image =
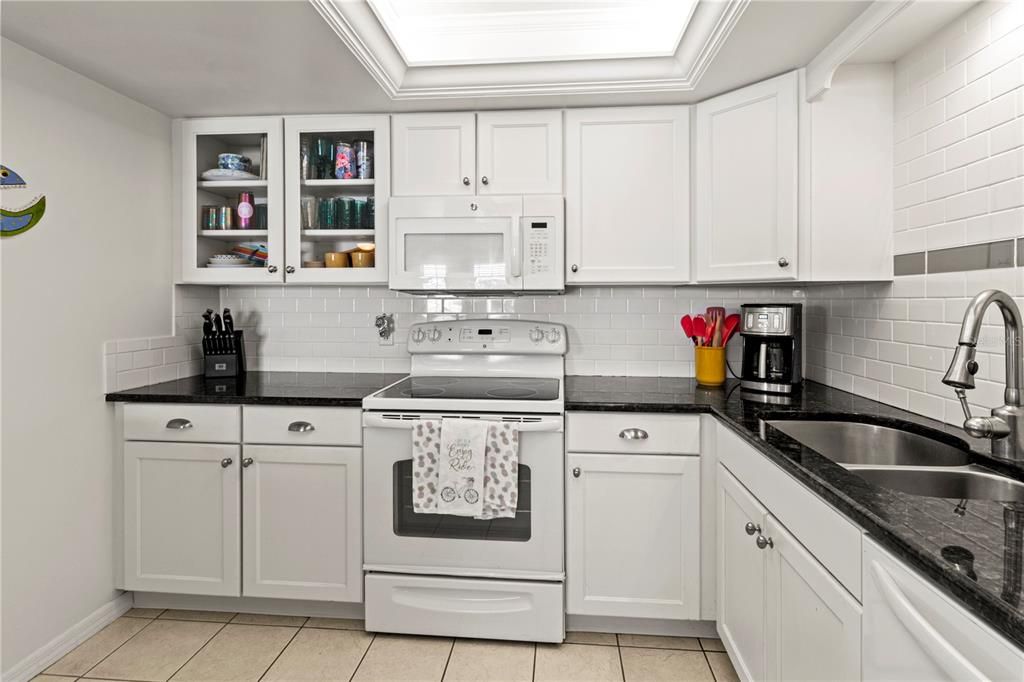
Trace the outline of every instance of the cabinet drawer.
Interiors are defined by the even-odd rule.
[[[241,410],[240,406],[184,404],[125,404],[124,409],[124,439],[131,440],[230,443],[240,443],[241,429]]]
[[[245,443],[283,444],[341,445],[358,446],[362,444],[361,429],[361,408],[246,406],[243,411],[243,434]]]
[[[654,454],[700,454],[700,421],[698,415],[663,415],[639,413],[601,413],[568,413],[567,418],[567,450],[574,452],[634,453]],[[629,434],[640,437],[629,438]]]

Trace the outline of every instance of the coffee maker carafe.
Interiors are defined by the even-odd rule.
[[[801,334],[802,304],[743,304],[741,308],[740,332],[743,340],[741,383],[742,389],[771,393],[789,394],[798,390],[802,379]]]

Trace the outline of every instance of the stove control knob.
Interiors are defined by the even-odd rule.
[[[546,336],[549,343],[557,343],[561,338],[562,334],[558,328],[551,328],[546,332]]]
[[[545,335],[543,330],[539,327],[535,327],[529,331],[528,335],[530,340],[535,343],[538,343],[543,340]]]
[[[411,340],[415,343],[420,343],[424,341],[426,337],[426,332],[421,328],[415,328],[411,333]]]
[[[435,343],[441,340],[442,336],[441,330],[435,327],[429,333],[429,340]]]

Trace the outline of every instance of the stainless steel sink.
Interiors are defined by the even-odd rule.
[[[1003,476],[976,465],[970,465],[963,467],[947,468],[897,467],[847,467],[851,472],[874,484],[914,495],[959,499],[969,499],[1011,502],[1024,502],[1024,483]]]
[[[832,420],[769,419],[764,422],[836,463],[858,465],[945,466],[960,466],[968,464],[970,457],[969,451],[929,437],[885,426],[859,422]]]

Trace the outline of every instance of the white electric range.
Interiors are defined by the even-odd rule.
[[[407,345],[412,358],[410,376],[364,398],[364,551],[366,627],[368,631],[555,642],[564,639],[564,355],[567,349],[566,330],[561,324],[515,320],[466,319],[413,325]],[[420,419],[490,419],[514,424],[519,433],[518,505],[515,517],[485,520],[450,515],[414,513],[412,502],[412,428]]]

